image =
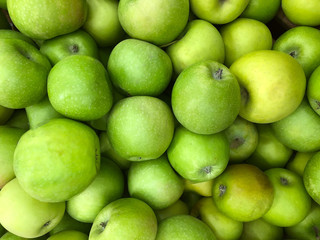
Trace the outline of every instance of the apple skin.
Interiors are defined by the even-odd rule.
[[[140,200],[133,198],[121,198],[109,204],[100,211],[94,222],[89,235],[89,240],[96,240],[100,239],[109,240],[125,240],[129,239],[150,240],[154,240],[157,232],[157,220],[154,212],[151,207],[144,202]]]
[[[93,57],[98,59],[98,48],[96,43],[92,37],[86,32],[82,30],[77,30],[77,31],[59,36],[52,39],[47,40],[42,43],[40,47],[40,52],[47,56],[51,63],[54,65],[61,60],[66,57],[72,55],[84,55]]]
[[[94,58],[82,55],[73,55],[67,57],[60,61],[49,71],[47,87],[49,100],[55,110],[66,117],[82,121],[87,121],[99,118],[108,113],[112,106],[113,102],[112,87],[107,73],[101,62]]]
[[[259,219],[249,222],[245,222],[243,225],[243,231],[241,237],[238,239],[241,240],[283,240],[283,234],[284,236],[283,228],[281,227],[275,226],[264,221],[263,219],[259,218]]]
[[[1,64],[0,69],[0,105],[9,108],[17,109],[18,108],[24,108],[35,103],[43,98],[46,93],[46,83],[48,74],[51,67],[50,63],[47,58],[40,53],[35,47],[22,40],[16,39],[0,39],[0,60]]]
[[[171,79],[172,71],[172,63],[170,58],[164,50],[150,43],[136,39],[126,39],[117,44],[113,49],[109,57],[107,69],[111,80],[116,89],[121,93],[130,96],[144,95],[151,96],[158,96],[166,89]]]
[[[318,151],[317,153],[313,155],[306,165],[304,171],[303,175],[303,179],[304,185],[308,193],[314,201],[320,204],[320,194],[319,189],[320,183],[319,176],[320,158],[320,154]]]
[[[23,34],[32,38],[44,40],[75,31],[82,26],[86,19],[87,11],[86,0],[61,0],[57,1],[45,0],[7,0],[7,6],[9,14],[14,24]]]
[[[24,190],[33,197],[41,201],[50,202],[58,202],[65,201],[84,190],[94,179],[99,169],[100,163],[100,153],[99,140],[95,132],[89,127],[82,123],[67,119],[52,119],[51,121],[33,130],[30,130],[21,137],[15,151],[13,165],[15,174]]]
[[[319,137],[320,131],[320,117],[311,107],[306,99],[304,99],[299,106],[295,111],[285,118],[272,124],[273,130],[276,136],[283,144],[292,149],[297,151],[304,152],[309,152],[316,151],[320,150],[320,141]]]
[[[95,40],[100,47],[108,47],[116,45],[119,42],[125,37],[125,33],[119,21],[118,14],[118,9],[119,1],[115,0],[87,0],[88,7],[88,11],[87,18],[83,26],[84,30],[90,34]]]
[[[7,121],[5,125],[11,127],[18,128],[26,130],[29,130],[30,128],[29,123],[25,109],[15,109],[13,113],[9,120]]]
[[[229,145],[226,137],[223,132],[210,135],[205,135],[193,133],[182,126],[179,126],[175,131],[173,139],[167,151],[169,161],[173,168],[184,178],[196,182],[201,182],[213,179],[222,173],[225,169],[228,163],[229,157]]]
[[[217,239],[214,234],[209,227],[205,223],[198,219],[192,216],[188,215],[176,215],[178,216],[173,216],[165,219],[160,222],[158,227],[158,231],[155,240],[182,240],[180,239],[189,240],[215,240]]]
[[[267,1],[261,0],[250,0],[248,5],[245,10],[244,10],[240,16],[240,17],[249,18],[255,19],[261,22],[266,23],[270,22],[276,15],[281,5],[281,0],[271,0]]]
[[[213,134],[222,131],[231,125],[236,118],[239,112],[241,99],[239,85],[235,76],[230,72],[228,68],[219,62],[209,60],[197,63],[184,70],[178,77],[175,82],[172,90],[171,101],[174,114],[176,118],[184,127],[193,132],[200,134]]]
[[[7,108],[0,105],[0,125],[4,125],[10,118],[12,115],[14,111],[13,109]]]
[[[0,173],[0,189],[8,182],[14,178],[15,176],[13,169],[13,162],[14,152],[17,144],[21,136],[24,134],[25,130],[4,126],[0,126],[0,166],[1,164]]]
[[[258,144],[258,132],[255,124],[244,119],[238,116],[234,122],[226,129],[224,131],[228,139],[230,147],[230,163],[238,163],[242,162],[248,158],[255,150]]]
[[[272,204],[274,196],[274,190],[272,185],[266,174],[260,170],[260,169],[253,165],[241,163],[242,164],[237,164],[229,165],[223,173],[216,178],[215,177],[213,188],[213,199],[218,209],[227,216],[237,221],[246,222],[255,220],[263,216],[270,208]]]
[[[225,58],[225,49],[223,40],[220,33],[213,25],[208,22],[204,20],[197,19],[189,22],[183,32],[174,43],[168,46],[166,50],[172,61],[174,70],[177,75],[181,73],[185,69],[195,63],[207,60],[211,60],[223,63]]]
[[[320,8],[320,2],[316,0],[308,1],[308,3],[307,3],[303,0],[282,0],[281,5],[282,8],[287,18],[293,23],[297,25],[315,26],[320,25],[320,18],[319,14]]]
[[[301,177],[297,174],[286,169],[282,168],[272,168],[265,171],[265,173],[270,180],[274,189],[274,199],[270,210],[261,218],[271,224],[276,226],[283,227],[287,227],[292,226],[298,223],[304,219],[307,215],[310,209],[311,205],[311,199],[307,192],[305,188]]]
[[[190,191],[194,192],[202,196],[207,197],[211,197],[212,195],[212,188],[214,179],[202,182],[195,182],[185,179],[184,180],[184,190],[185,192]]]
[[[7,0],[0,0],[0,8],[5,9],[7,9]]]
[[[67,231],[62,231],[51,236],[46,240],[67,240],[65,239],[72,240],[88,240],[88,235],[85,234],[81,232],[73,230],[65,230]]]
[[[46,234],[56,226],[62,218],[65,211],[65,202],[53,203],[49,203],[38,201],[27,194],[23,189],[16,178],[5,185],[5,186],[0,192],[0,222],[8,231],[16,235],[26,238],[35,238]]]
[[[183,192],[184,188],[183,181],[181,177],[173,170],[168,160],[166,155],[162,155],[161,157],[156,159],[152,160],[137,162],[133,162],[130,167],[128,173],[128,190],[131,197],[139,199],[147,203],[153,209],[163,209],[168,207],[177,201],[181,196]],[[168,185],[170,187],[168,190]]]
[[[278,140],[275,135],[270,124],[257,124],[257,127],[259,135],[259,140],[258,145],[254,152],[245,162],[251,164],[255,165],[262,170],[266,170],[270,168],[284,167],[289,160],[293,152],[293,150],[287,147]]]
[[[107,135],[113,149],[122,157],[131,161],[141,161],[159,158],[167,149],[170,144],[173,137],[174,129],[174,117],[171,110],[167,104],[158,98],[147,96],[134,96],[132,97],[124,98],[114,105],[109,116],[107,126]]]
[[[46,235],[36,238],[31,238],[33,239],[28,238],[24,238],[13,234],[14,233],[8,232],[6,232],[1,238],[0,236],[0,240],[47,240],[47,236]]]
[[[319,115],[320,115],[320,96],[319,92],[320,88],[320,65],[319,63],[319,67],[316,68],[312,73],[308,81],[307,92],[307,97],[310,105],[315,112]]]
[[[284,230],[287,236],[302,239],[309,240],[313,240],[317,238],[319,233],[320,223],[320,206],[316,203],[312,201],[311,209],[310,210],[308,214],[302,221],[295,225],[290,227],[284,228]]]
[[[243,223],[239,221],[236,221],[226,216],[226,215],[219,211],[212,198],[208,196],[207,198],[203,198],[199,200],[191,211],[191,215],[198,218],[208,225],[214,233],[218,240],[238,240],[243,230]]]
[[[231,65],[230,70],[236,77],[241,87],[242,98],[240,111],[239,115],[246,120],[256,123],[272,123],[280,120],[292,113],[299,105],[303,99],[306,87],[306,78],[303,70],[300,64],[288,54],[273,50],[259,50],[244,55],[237,60]]]
[[[286,167],[287,169],[296,173],[300,176],[303,177],[304,170],[307,163],[316,152],[296,152],[293,158],[287,163]]]
[[[181,214],[188,215],[189,213],[189,209],[186,203],[179,199],[168,207],[163,209],[157,210],[155,210],[155,213],[157,217],[158,222],[159,222],[169,217],[179,215],[183,215]]]
[[[308,79],[313,71],[320,65],[320,30],[312,27],[304,26],[298,26],[288,30],[278,37],[274,43],[273,48],[275,50],[287,53],[297,60],[300,63],[304,70],[305,74]]]
[[[0,39],[19,39],[24,41],[36,47],[38,47],[37,46],[34,41],[30,38],[26,36],[19,32],[13,30],[7,29],[0,29]]]
[[[71,217],[81,222],[92,223],[102,208],[111,202],[115,200],[120,198],[123,194],[124,190],[124,177],[122,172],[118,166],[113,162],[111,160],[102,158],[100,165],[100,170],[95,178],[87,188],[67,201],[67,211]]]
[[[272,47],[272,35],[268,27],[263,23],[257,20],[246,18],[237,18],[237,19],[229,23],[222,26],[220,30],[221,35],[225,46],[225,60],[224,64],[229,67],[236,60],[247,53],[259,50],[270,50]]]
[[[225,24],[230,22],[236,19],[244,11],[248,4],[250,0],[235,0],[227,1],[213,0],[209,1],[205,0],[191,0],[190,3],[192,11],[198,18],[206,20],[214,24]]]

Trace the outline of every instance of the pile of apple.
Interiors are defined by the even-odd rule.
[[[0,0],[0,240],[38,239],[59,240],[279,240],[287,239],[320,240],[320,27],[320,0],[75,0]]]

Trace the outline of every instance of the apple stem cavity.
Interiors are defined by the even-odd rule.
[[[44,227],[48,227],[50,225],[51,221],[47,221],[43,226]]]
[[[230,146],[231,149],[235,149],[241,146],[245,141],[243,138],[239,137],[235,137],[232,141],[230,145]]]
[[[320,101],[318,100],[314,100],[315,104],[317,105],[316,109],[320,109]]]
[[[297,54],[297,52],[296,51],[292,51],[288,54],[294,58],[296,58]]]
[[[287,179],[283,177],[280,177],[280,181],[282,185],[288,185],[289,183]]]
[[[206,174],[210,174],[212,171],[212,166],[207,166],[203,168],[200,170]]]
[[[221,80],[222,78],[223,69],[218,69],[217,71],[213,73],[213,78],[217,80]]]
[[[101,228],[101,232],[103,232],[105,229],[108,223],[108,221],[104,221],[106,222],[101,222],[100,224]]]
[[[69,49],[71,53],[75,54],[79,52],[79,46],[76,44],[72,44],[74,45],[71,45]]]
[[[225,193],[227,188],[228,187],[222,184],[220,184],[219,188],[220,194],[219,192],[219,197],[222,197]]]

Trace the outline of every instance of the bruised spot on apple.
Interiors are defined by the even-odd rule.
[[[238,148],[244,144],[245,140],[243,138],[239,137],[235,137],[232,141],[230,145],[231,150],[232,149],[234,149]]]

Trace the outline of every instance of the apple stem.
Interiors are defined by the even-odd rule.
[[[282,185],[288,185],[288,180],[286,178],[280,177],[280,181]]]
[[[50,222],[51,221],[48,221],[42,226],[45,227],[49,226]]]
[[[228,186],[223,185],[222,183],[219,187],[219,192],[220,190],[219,197],[221,197],[225,194],[227,187]]]
[[[288,54],[294,58],[296,58],[297,53],[295,52],[297,51],[292,51]]]
[[[79,52],[79,46],[76,44],[72,44],[74,45],[70,46],[70,50],[72,54],[73,53],[74,54]]]
[[[214,73],[213,75],[214,79],[221,80],[222,78],[223,69],[219,69],[215,72]]]
[[[106,228],[108,221],[104,222],[101,222],[100,225],[102,227],[102,231]]]

